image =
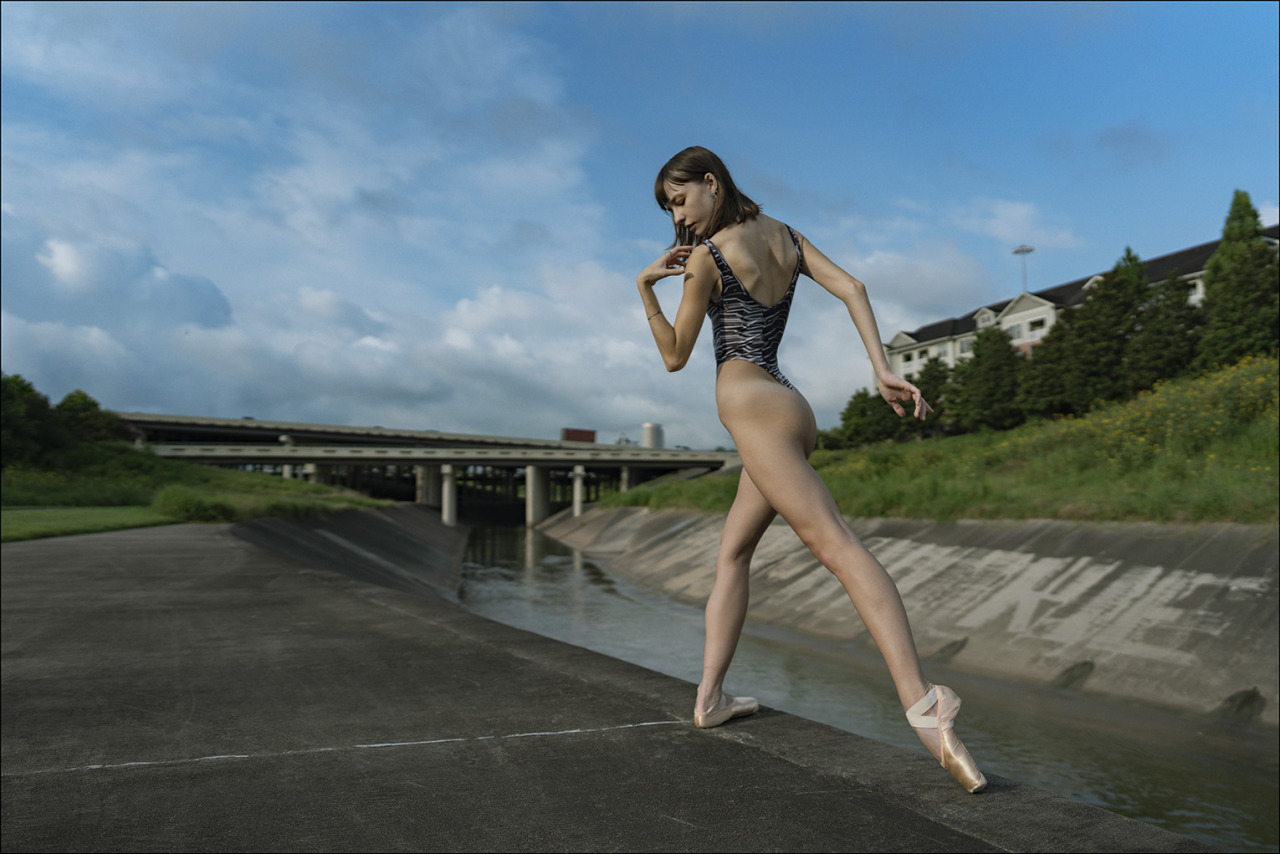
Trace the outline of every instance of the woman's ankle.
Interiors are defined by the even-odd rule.
[[[713,684],[709,686],[700,685],[698,689],[695,704],[695,709],[704,712],[713,707],[720,699],[723,693],[723,688],[719,685]]]

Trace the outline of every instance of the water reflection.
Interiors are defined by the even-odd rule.
[[[1183,715],[1135,703],[1112,702],[1049,688],[1015,686],[929,665],[929,677],[951,685],[966,698],[960,733],[985,770],[1111,810],[1234,851],[1276,851],[1279,838],[1277,766],[1280,744],[1275,729],[1226,723],[1201,715]],[[475,613],[696,683],[701,672],[702,612],[609,575],[570,549],[524,528],[473,527],[459,601]],[[823,642],[778,629],[748,625],[726,685],[727,690],[756,696],[763,704],[904,748],[923,749],[903,718],[882,661],[852,646]],[[690,684],[690,713],[695,696]]]

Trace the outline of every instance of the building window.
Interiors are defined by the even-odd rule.
[[[973,339],[962,339],[959,343],[959,352],[962,354],[969,354],[972,350]]]
[[[993,319],[991,315],[987,314],[983,314],[978,317],[977,321],[979,328],[982,328],[991,325]]]
[[[1006,333],[1011,339],[1016,340],[1022,338],[1022,325],[1020,324],[1013,324],[1005,329]]]
[[[1032,340],[1039,340],[1045,333],[1046,319],[1037,319],[1029,322],[1029,338]]]
[[[1205,291],[1204,284],[1202,279],[1197,278],[1192,280],[1192,286],[1188,300],[1191,305],[1198,305],[1203,302],[1205,295]]]
[[[909,363],[913,361],[913,354],[909,353],[903,354],[903,363]]]
[[[918,352],[918,358],[922,361],[928,358],[928,349],[926,348]]]

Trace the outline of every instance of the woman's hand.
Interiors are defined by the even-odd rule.
[[[638,285],[651,287],[662,279],[670,276],[683,274],[685,270],[685,265],[694,247],[690,245],[673,247],[665,252],[657,259],[645,268],[638,277]]]
[[[887,370],[877,373],[877,382],[881,395],[891,406],[899,417],[903,417],[907,414],[902,404],[910,401],[913,405],[913,417],[924,420],[927,414],[932,413],[933,409],[926,401],[918,388]]]

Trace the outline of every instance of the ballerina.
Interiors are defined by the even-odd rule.
[[[749,562],[764,532],[780,514],[819,561],[840,580],[886,662],[906,716],[928,750],[969,792],[981,792],[988,783],[952,728],[961,701],[951,689],[926,682],[900,594],[891,577],[851,531],[826,486],[807,461],[816,444],[817,424],[808,402],[778,368],[777,352],[799,276],[808,276],[845,304],[873,365],[880,394],[898,415],[924,419],[932,410],[916,387],[889,370],[865,286],[822,254],[798,231],[761,213],[759,206],[738,189],[719,156],[697,145],[679,152],[660,171],[653,187],[658,205],[673,216],[676,243],[639,274],[637,284],[654,339],[668,371],[680,370],[687,362],[706,316],[712,321],[717,369],[715,392],[719,418],[730,434],[743,463],[739,485],[722,533],[713,588],[706,606],[704,664],[693,716],[698,727],[712,727],[758,710],[755,699],[727,695],[722,688],[747,615]],[[660,280],[683,275],[683,290],[674,321],[666,319],[653,288]]]

